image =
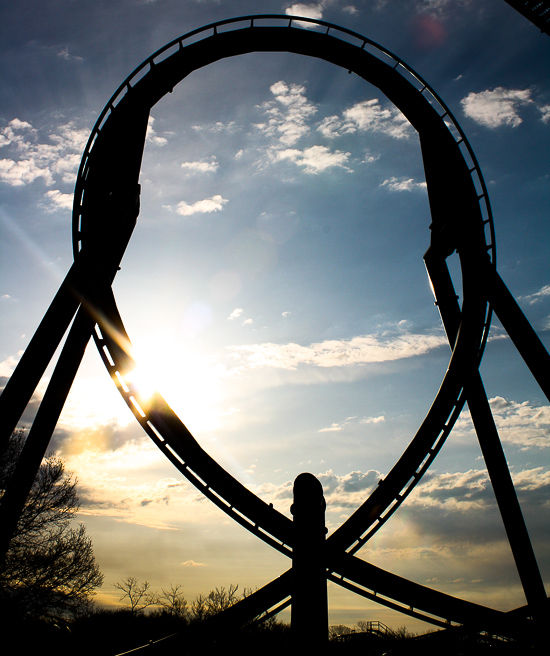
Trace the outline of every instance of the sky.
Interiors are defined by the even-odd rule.
[[[113,287],[121,314],[148,380],[159,388],[202,446],[238,480],[290,518],[293,479],[304,470],[315,474],[324,486],[329,534],[347,518],[391,468],[414,435],[441,384],[450,353],[421,258],[429,245],[430,216],[418,139],[413,127],[378,89],[328,63],[284,53],[257,53],[221,61],[191,74],[151,111],[141,177],[141,215]],[[548,349],[550,342],[550,279],[548,271],[550,188],[550,40],[502,0],[371,0],[328,0],[306,3],[236,0],[20,0],[0,7],[0,384],[6,383],[72,262],[71,221],[72,195],[81,154],[98,115],[119,85],[141,62],[172,39],[216,20],[255,13],[293,14],[326,20],[356,31],[392,51],[424,77],[448,105],[466,133],[484,173],[494,214],[498,271]],[[90,343],[50,446],[79,479],[80,510],[106,581],[95,598],[108,607],[121,603],[114,583],[133,575],[157,590],[181,583],[188,600],[217,586],[260,587],[290,567],[289,561],[225,516],[189,484],[142,433]],[[358,555],[369,562],[441,591],[505,611],[525,603],[475,434],[466,409],[425,478],[395,515]],[[499,323],[494,320],[481,371],[544,581],[550,581],[550,406]],[[351,625],[365,619],[421,631],[430,627],[331,585],[329,589],[329,623]],[[49,368],[21,421],[28,426],[51,373]],[[459,290],[459,266],[450,263]]]

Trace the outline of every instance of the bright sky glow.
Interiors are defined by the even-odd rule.
[[[421,259],[429,244],[430,217],[419,140],[413,128],[380,90],[329,64],[292,55],[266,53],[226,59],[189,76],[151,110],[141,177],[141,215],[113,287],[138,365],[129,376],[143,397],[159,389],[203,447],[247,487],[288,515],[294,477],[306,470],[319,477],[325,488],[328,530],[337,529],[387,473],[415,433],[434,398],[448,364],[449,350]],[[90,2],[22,0],[0,8],[2,94],[0,100],[0,377],[7,380],[72,262],[71,211],[75,177],[88,135],[110,95],[136,66],[171,39],[215,20],[260,12],[322,18],[363,34],[394,52],[421,74],[448,104],[468,136],[485,176],[494,212],[500,273],[546,346],[550,345],[549,213],[550,91],[548,71],[550,41],[502,0],[467,2],[332,0],[307,3],[200,0],[114,0]],[[149,441],[123,402],[90,343],[52,443],[79,479],[82,513],[106,579],[98,600],[116,604],[115,581],[131,576],[149,580],[155,589],[181,583],[188,599],[217,586],[261,587],[291,565],[206,502]],[[448,593],[506,610],[525,603],[468,412],[464,412],[432,469],[396,515],[359,554],[375,564]],[[481,370],[545,582],[550,580],[550,448],[550,408],[496,321]],[[330,585],[331,624],[379,619],[394,627],[427,628]],[[460,269],[455,255],[450,265],[460,294]],[[29,424],[38,404],[34,398],[23,418]]]

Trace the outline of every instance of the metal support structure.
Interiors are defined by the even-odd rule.
[[[328,616],[327,583],[325,548],[325,514],[326,504],[321,483],[312,474],[302,473],[295,479],[293,488],[294,500],[290,510],[293,516],[294,540],[292,556],[292,591],[291,628],[296,646],[301,647],[322,648],[328,640]]]
[[[225,513],[265,542],[293,560],[293,568],[228,610],[218,621],[243,622],[279,611],[293,601],[293,624],[300,625],[305,606],[300,592],[315,588],[322,617],[317,634],[326,633],[326,579],[368,598],[441,627],[451,622],[510,635],[536,611],[547,613],[546,594],[483,386],[479,369],[494,309],[543,391],[550,397],[550,357],[497,273],[494,228],[486,186],[477,160],[460,125],[435,91],[399,57],[362,35],[323,21],[302,17],[263,15],[228,19],[197,29],[172,41],[143,62],[119,87],[101,114],[85,148],[76,183],[73,213],[73,246],[75,262],[0,399],[0,444],[6,443],[77,310],[77,314],[25,448],[13,486],[0,500],[0,527],[6,547],[22,503],[52,433],[90,335],[118,389],[146,433],[180,472]],[[192,72],[223,58],[254,52],[285,52],[320,58],[354,74],[379,88],[402,112],[419,134],[431,214],[431,243],[424,260],[451,349],[451,358],[437,395],[406,450],[368,498],[337,530],[321,542],[321,515],[301,520],[300,477],[296,480],[295,522],[262,501],[220,466],[202,448],[159,393],[144,398],[127,376],[133,365],[130,340],[119,313],[111,286],[139,213],[139,177],[149,111],[165,95]],[[523,586],[528,605],[509,614],[446,595],[380,569],[354,556],[400,507],[428,469],[448,437],[466,402],[469,406]],[[446,259],[457,251],[460,259],[463,301],[459,304]],[[310,494],[320,502],[321,490]],[[297,576],[307,583],[296,585]]]
[[[536,26],[544,33],[550,36],[550,2],[547,0],[505,0],[509,5],[515,9]]]

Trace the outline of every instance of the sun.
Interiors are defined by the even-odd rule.
[[[169,332],[165,331],[151,336],[136,339],[133,345],[133,356],[136,362],[135,368],[124,376],[125,380],[133,385],[141,398],[147,399],[155,392],[160,393],[189,429],[198,432],[212,431],[219,427],[222,406],[224,399],[222,379],[223,375],[223,368],[216,360],[215,356],[205,354],[195,347],[190,347],[179,342]]]

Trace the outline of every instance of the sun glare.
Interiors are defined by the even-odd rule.
[[[124,377],[126,381],[132,383],[140,397],[147,399],[155,392],[159,392],[190,430],[205,431],[214,430],[219,424],[219,418],[222,413],[220,405],[223,400],[220,371],[215,362],[209,357],[197,350],[192,350],[180,344],[170,334],[162,333],[155,336],[135,341],[134,346],[135,368]]]

